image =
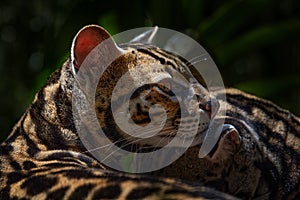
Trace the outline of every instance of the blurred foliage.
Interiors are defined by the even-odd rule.
[[[122,1],[112,0],[108,1],[92,0],[58,0],[48,1],[30,0],[26,1],[18,0],[1,0],[0,5],[0,90],[1,97],[0,112],[0,140],[4,139],[31,101],[35,93],[44,83],[49,74],[62,64],[69,55],[69,51],[72,38],[81,27],[88,24],[99,24],[105,27],[111,34],[137,27],[157,25],[186,33],[198,40],[213,57],[223,76],[223,80],[227,86],[237,87],[273,101],[296,114],[300,114],[300,82],[299,78],[300,70],[300,0],[232,0],[228,1],[180,0],[144,0]]]

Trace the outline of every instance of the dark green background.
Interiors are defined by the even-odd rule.
[[[300,0],[236,0],[227,1],[181,0],[123,1],[112,0],[108,1],[84,0],[59,0],[47,1],[35,0],[31,1],[17,0],[1,0],[0,5],[0,112],[0,141],[4,139],[18,119],[32,100],[33,96],[42,85],[51,72],[62,64],[69,55],[70,45],[73,37],[82,26],[93,23],[102,25],[112,34],[129,29],[146,26],[156,25],[189,34],[202,44],[214,59],[221,72],[226,85],[240,88],[271,100],[295,113],[300,114],[300,7]]]

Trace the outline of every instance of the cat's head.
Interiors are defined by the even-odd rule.
[[[158,28],[155,28],[135,38],[129,43],[118,46],[108,32],[104,29],[96,25],[90,25],[81,29],[73,40],[71,60],[73,69],[75,76],[85,67],[85,73],[90,73],[91,76],[98,73],[100,67],[101,76],[96,78],[96,84],[94,96],[95,102],[95,110],[100,126],[108,137],[117,145],[126,147],[130,149],[135,149],[132,147],[162,147],[169,143],[174,139],[178,140],[174,144],[180,146],[184,141],[193,140],[193,144],[200,143],[200,139],[207,128],[218,107],[216,100],[210,96],[206,89],[194,78],[188,67],[189,63],[184,59],[171,53],[149,44],[154,36]],[[197,133],[196,137],[192,133]]]

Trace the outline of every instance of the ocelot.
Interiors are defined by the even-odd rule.
[[[139,35],[129,43],[118,46],[104,28],[94,25],[85,27],[78,32],[73,41],[70,57],[63,66],[52,74],[44,86],[36,95],[31,105],[15,126],[9,137],[0,145],[0,199],[233,199],[237,198],[250,199],[296,199],[300,197],[299,188],[300,158],[299,145],[300,119],[270,102],[234,89],[221,90],[210,93],[196,80],[189,69],[190,65],[185,59],[149,44],[154,36],[154,32]],[[92,122],[89,118],[81,121],[74,112],[74,92],[84,99],[87,95],[82,88],[75,85],[83,79],[79,75],[84,68],[87,77],[92,77],[99,68],[104,70],[96,83],[93,108],[97,122],[111,143],[129,152],[144,153],[160,150],[170,143],[175,138],[179,139],[174,145],[181,149],[182,140],[191,142],[191,146],[178,160],[161,169],[143,174],[132,174],[116,170],[98,161],[91,152],[83,143],[76,123],[81,122],[83,127],[88,127]],[[128,133],[118,126],[112,108],[113,101],[124,102],[122,98],[130,91],[125,87],[117,91],[114,90],[125,73],[130,75],[122,83],[129,81],[140,86],[130,97],[128,112],[119,119],[131,120],[140,127],[145,128],[154,121],[161,122],[161,109],[152,109],[157,105],[164,108],[166,114],[163,127],[152,137],[138,137],[149,132]],[[212,119],[225,121],[221,134],[216,144],[206,157],[199,158],[199,150],[206,132]],[[182,100],[185,104],[188,113],[183,112],[178,98],[172,91],[177,89],[183,91]],[[226,109],[223,116],[216,115],[216,109]],[[81,111],[86,112],[86,106],[77,99]],[[90,132],[85,132],[93,141],[98,142]],[[189,137],[189,133],[196,131],[195,137]],[[226,94],[226,101],[219,97]],[[111,63],[109,57],[116,57]],[[117,105],[117,112],[123,105]],[[180,125],[184,128],[179,133]],[[103,65],[108,63],[106,70]],[[188,79],[188,83],[181,79]]]

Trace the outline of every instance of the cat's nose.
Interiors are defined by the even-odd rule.
[[[199,108],[205,111],[209,114],[211,118],[214,118],[218,111],[220,106],[218,100],[215,98],[211,98],[210,100],[204,103],[200,103],[199,106]]]

